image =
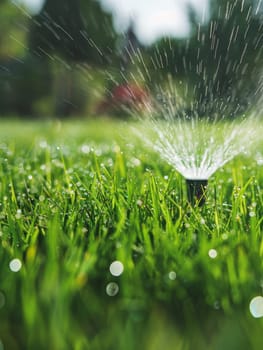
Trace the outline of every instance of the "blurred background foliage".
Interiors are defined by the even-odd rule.
[[[150,45],[141,45],[131,24],[125,33],[120,33],[115,29],[113,14],[106,10],[98,0],[46,0],[40,12],[32,16],[26,8],[7,0],[0,0],[0,26],[1,30],[0,45],[0,116],[19,115],[27,117],[82,116],[106,112],[111,113],[112,101],[115,97],[113,88],[122,84],[134,84],[140,86],[153,96],[157,95],[158,90],[166,87],[164,82],[171,82],[181,94],[189,97],[189,104],[202,115],[219,108],[222,101],[228,101],[223,105],[232,107],[230,115],[239,114],[258,97],[261,82],[263,37],[262,11],[258,11],[256,0],[233,1],[221,0],[210,0],[209,18],[201,23],[200,19],[192,6],[188,5],[188,15],[191,25],[190,36],[183,38],[165,37]],[[98,108],[101,104],[104,108]]]

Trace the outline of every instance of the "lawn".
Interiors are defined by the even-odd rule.
[[[135,137],[130,123],[109,120],[91,121],[71,121],[63,122],[36,122],[2,121],[0,125],[0,329],[0,349],[15,350],[83,350],[179,350],[198,349],[224,350],[261,349],[262,343],[263,317],[253,317],[249,306],[254,297],[262,295],[263,281],[263,202],[262,186],[263,176],[260,148],[246,157],[239,156],[216,172],[209,182],[206,204],[200,208],[193,208],[187,203],[184,179],[155,153],[144,146],[144,140]]]

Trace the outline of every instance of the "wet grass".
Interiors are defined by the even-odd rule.
[[[80,122],[76,121],[64,122],[2,122],[0,132],[0,262],[0,349],[106,350],[215,349],[261,349],[263,318],[254,318],[250,312],[249,305],[252,298],[262,294],[263,281],[262,188],[263,175],[260,154],[246,158],[239,157],[217,172],[210,181],[206,206],[192,209],[186,202],[186,192],[184,180],[154,153],[143,148],[143,141],[136,141],[128,124],[104,120],[99,122]],[[113,276],[109,270],[111,263],[117,260],[123,264],[124,270],[120,276]]]

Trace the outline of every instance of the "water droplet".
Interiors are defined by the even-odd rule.
[[[41,202],[43,202],[45,200],[45,196],[44,195],[40,195],[39,200]]]
[[[208,253],[209,257],[213,259],[215,259],[217,256],[217,251],[214,249],[210,249]]]
[[[132,164],[136,167],[141,165],[141,161],[139,159],[135,158],[132,159]]]
[[[143,203],[142,200],[138,199],[137,202],[136,202],[139,207],[141,207]]]
[[[223,240],[227,240],[228,238],[228,237],[227,233],[223,233],[221,236]]]
[[[81,148],[81,152],[85,154],[88,154],[90,151],[91,150],[89,146],[87,145],[83,145]]]
[[[17,209],[17,211],[15,217],[16,219],[20,219],[22,215],[22,210],[21,209]]]
[[[46,141],[45,140],[41,140],[43,141],[40,141],[39,146],[42,148],[46,148],[48,145]]]
[[[200,220],[200,224],[204,225],[205,223],[205,221],[202,217]]]
[[[99,157],[103,154],[103,153],[102,149],[97,148],[95,151],[95,155]]]
[[[175,271],[170,271],[168,275],[169,279],[171,280],[175,280],[177,276]]]
[[[116,248],[119,249],[122,247],[122,243],[120,242],[116,242]]]
[[[119,276],[123,273],[124,269],[124,268],[123,264],[119,261],[115,261],[113,262],[112,262],[109,269],[111,274],[114,276]]]
[[[256,215],[257,214],[253,211],[249,212],[249,214],[250,217],[255,217]]]
[[[15,258],[16,259],[11,260],[9,264],[9,267],[12,272],[17,272],[21,269],[22,265],[21,261],[19,259]]]
[[[219,301],[215,301],[214,304],[214,309],[219,310],[220,308],[220,302]]]
[[[249,307],[251,313],[253,317],[258,318],[263,317],[263,297],[261,296],[255,296],[251,301]]]
[[[120,151],[120,147],[117,145],[115,145],[113,149],[115,153],[119,153]]]
[[[117,283],[113,282],[110,282],[106,287],[106,292],[108,296],[112,296],[112,297],[117,295],[119,291],[119,287]]]

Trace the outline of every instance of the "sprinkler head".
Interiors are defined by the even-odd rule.
[[[204,205],[206,198],[205,196],[208,183],[208,180],[202,179],[203,180],[198,180],[186,179],[187,190],[187,194],[188,202],[193,206],[198,206],[200,207]]]

